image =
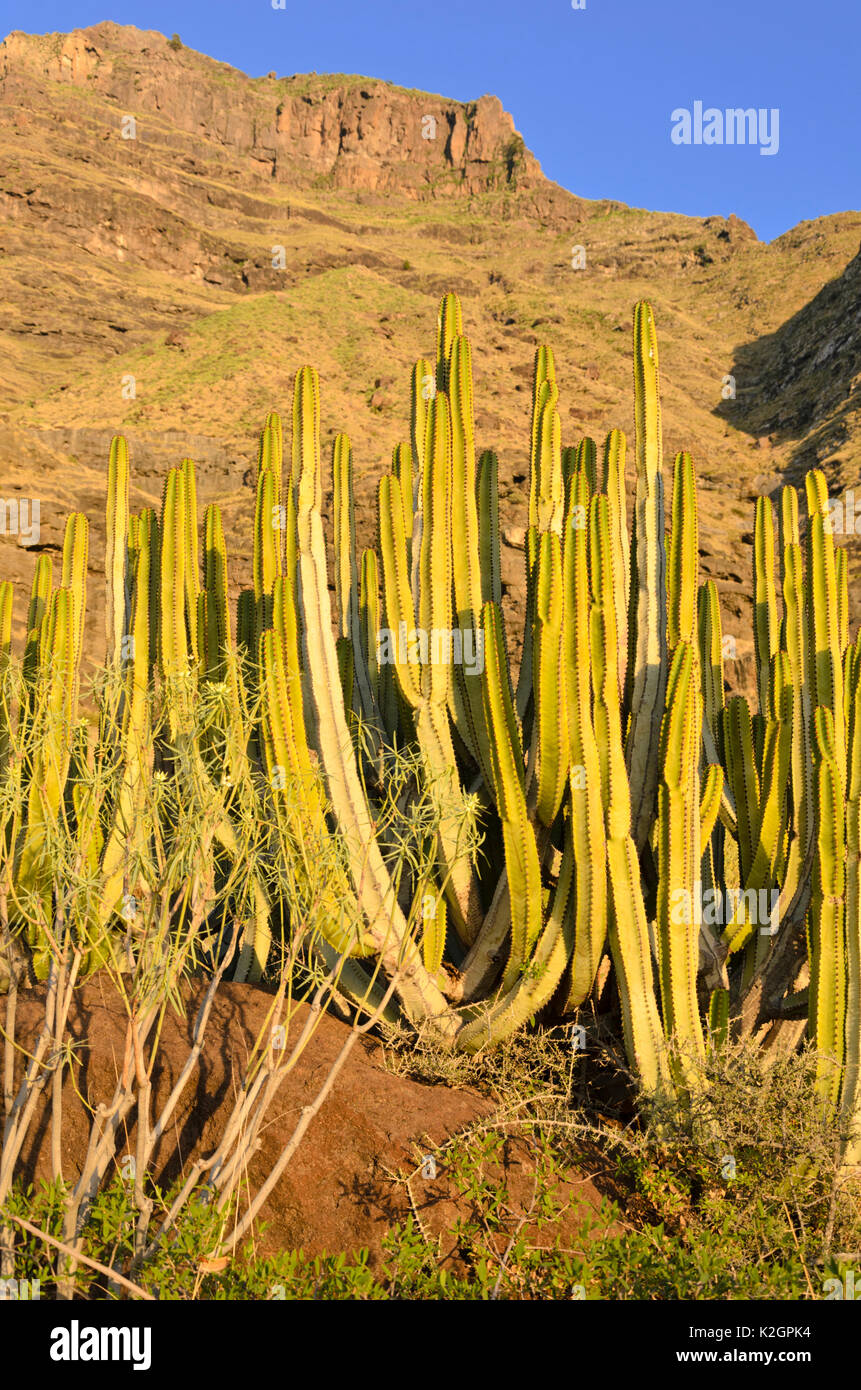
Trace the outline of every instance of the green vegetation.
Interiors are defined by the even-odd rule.
[[[519,134],[514,134],[503,149],[503,159],[508,169],[509,177],[512,177],[517,166],[522,162],[525,151],[524,141]]]
[[[8,980],[15,981],[22,948],[37,979],[50,979],[60,960],[80,978],[124,956],[133,971],[168,949],[217,965],[236,933],[233,979],[292,981],[338,964],[337,988],[360,1012],[405,1020],[418,1036],[468,1054],[500,1045],[538,1018],[552,1026],[604,997],[651,1116],[679,1113],[699,1139],[712,1126],[710,1068],[735,1044],[750,1040],[770,1063],[796,1050],[807,1019],[817,1104],[842,1127],[846,1166],[861,1159],[861,720],[861,637],[849,643],[846,553],[834,546],[823,474],[807,474],[806,564],[795,488],[782,488],[777,545],[772,502],[756,503],[753,582],[758,708],[724,693],[721,617],[714,583],[699,584],[696,476],[690,453],[674,458],[670,537],[666,538],[658,350],[653,310],[644,300],[634,310],[636,492],[632,533],[628,531],[623,432],[562,446],[556,364],[548,346],[535,351],[525,563],[528,614],[520,672],[510,672],[502,604],[496,453],[475,453],[471,351],[455,294],[440,304],[435,355],[413,367],[409,431],[378,486],[378,546],[357,553],[351,440],[333,440],[335,612],[324,533],[319,379],[310,365],[295,376],[290,448],[272,412],[259,439],[252,586],[241,593],[234,623],[227,604],[228,561],[218,505],[199,519],[193,461],[169,470],[160,512],[130,513],[128,448],[118,435],[108,464],[106,650],[97,728],[78,722],[88,543],[88,519],[75,512],[67,523],[59,587],[46,553],[37,564],[20,667],[11,655],[12,584],[0,585],[2,879]],[[339,332],[336,353],[378,352]],[[275,297],[244,311],[264,327]],[[393,286],[386,308],[411,302]],[[366,277],[354,277],[358,294],[376,293]],[[128,926],[146,921],[139,946]]]
[[[437,1170],[430,1191],[449,1195],[459,1214],[444,1227],[432,1226],[420,1172],[393,1174],[394,1190],[409,1190],[412,1212],[384,1235],[381,1261],[366,1249],[309,1255],[300,1249],[265,1258],[256,1253],[266,1226],[242,1250],[220,1253],[230,1214],[201,1199],[191,1203],[160,1251],[133,1270],[135,1210],[131,1185],[119,1175],[102,1190],[87,1218],[75,1288],[79,1297],[137,1298],[145,1291],[161,1299],[303,1300],[683,1299],[822,1299],[827,1278],[844,1279],[856,1256],[861,1235],[857,1203],[839,1175],[839,1136],[810,1103],[812,1060],[809,1053],[765,1071],[761,1057],[749,1046],[713,1064],[710,1074],[713,1130],[707,1143],[665,1116],[661,1139],[647,1127],[612,1128],[575,1101],[584,1056],[572,1056],[570,1039],[544,1034],[522,1039],[504,1051],[468,1061],[469,1081],[497,1097],[496,1114],[433,1151]],[[56,1239],[62,1238],[62,1192],[45,1184],[38,1192],[16,1190],[6,1203],[6,1215],[22,1217]],[[18,1279],[39,1279],[41,1297],[51,1297],[56,1276],[48,1243],[22,1230],[16,1255]],[[428,1080],[448,1078],[452,1056],[394,1046],[389,1061]],[[570,1206],[584,1176],[601,1172],[612,1191],[592,1212]],[[512,1192],[511,1146],[516,1142],[518,1162],[529,1166],[528,1198]],[[119,1286],[83,1260],[99,1262],[133,1281],[132,1290]],[[155,1216],[164,1217],[174,1194],[151,1188]]]

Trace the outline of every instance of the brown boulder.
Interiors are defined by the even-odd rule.
[[[353,1049],[328,1096],[262,1210],[260,1219],[270,1224],[256,1245],[261,1256],[301,1247],[309,1254],[369,1249],[373,1266],[380,1267],[381,1240],[389,1229],[416,1211],[426,1231],[440,1237],[466,1209],[440,1153],[435,1177],[422,1177],[422,1157],[475,1122],[489,1119],[495,1109],[492,1101],[471,1090],[421,1084],[384,1068],[381,1043],[364,1036]],[[151,1176],[164,1189],[186,1172],[197,1157],[209,1155],[219,1142],[257,1034],[264,1028],[273,993],[267,989],[227,982],[216,996],[200,1061],[155,1152]],[[78,1178],[89,1137],[91,1107],[110,1100],[125,1056],[126,1012],[111,983],[97,979],[78,989],[67,1032],[78,1046],[74,1079],[66,1073],[63,1090],[62,1172],[67,1181]],[[293,1071],[284,1080],[262,1130],[260,1147],[247,1164],[251,1192],[259,1189],[286,1146],[305,1106],[313,1103],[350,1031],[345,1023],[325,1014]],[[181,1072],[189,1052],[195,1016],[207,983],[194,979],[182,987],[186,1018],[167,1010],[152,1075],[152,1113],[156,1117]],[[535,1184],[527,1143],[515,1138],[507,1140],[495,1166],[514,1199],[528,1207]],[[575,1234],[601,1200],[591,1181],[575,1174],[560,1201],[562,1229]],[[49,1177],[50,1122],[43,1105],[36,1117],[21,1160],[26,1183]],[[18,997],[16,1030],[19,1046],[32,1048],[43,1020],[44,990],[39,988]],[[117,1161],[135,1152],[134,1112],[117,1145]],[[302,1005],[286,1037],[290,1049],[308,1013]],[[451,1240],[441,1253],[451,1254]]]

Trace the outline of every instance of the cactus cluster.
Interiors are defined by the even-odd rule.
[[[377,491],[377,546],[357,552],[350,439],[334,439],[334,614],[322,514],[319,379],[308,365],[295,378],[289,453],[278,414],[268,415],[258,449],[252,588],[241,592],[233,628],[221,511],[212,503],[199,523],[192,461],[169,470],[160,513],[130,514],[126,441],[114,439],[108,466],[106,660],[98,730],[77,720],[87,566],[87,518],[69,517],[58,588],[46,555],[36,565],[21,673],[12,680],[10,583],[0,585],[3,698],[0,720],[5,909],[12,932],[27,939],[36,975],[45,975],[58,929],[51,850],[61,825],[74,839],[88,890],[63,926],[87,944],[86,968],[97,967],[170,846],[170,828],[151,795],[154,781],[181,786],[183,800],[206,809],[208,834],[188,872],[227,875],[242,931],[236,978],[257,980],[297,926],[280,884],[307,885],[311,858],[328,852],[326,884],[314,897],[314,950],[340,968],[343,993],[355,1000],[378,998],[391,981],[400,1014],[460,1050],[496,1044],[536,1015],[569,1016],[613,976],[627,1052],[646,1092],[695,1092],[707,1048],[749,1034],[768,1049],[796,1046],[806,1023],[819,1055],[818,1091],[855,1126],[848,1154],[861,1162],[861,733],[858,721],[861,641],[849,644],[846,552],[833,544],[823,473],[807,474],[805,556],[796,489],[783,487],[777,517],[768,497],[756,504],[753,586],[757,703],[725,695],[720,613],[715,583],[699,581],[695,468],[689,452],[675,457],[666,537],[657,336],[649,303],[634,308],[635,490],[629,538],[624,433],[563,446],[554,355],[546,346],[535,352],[525,553],[526,618],[520,671],[511,673],[502,607],[496,453],[475,450],[471,350],[455,294],[440,304],[435,361],[420,358],[412,373],[410,427]],[[415,770],[399,807],[401,832],[423,798],[412,832],[420,853],[395,860],[381,813],[391,757],[410,754]],[[245,859],[247,819],[276,829],[277,855]],[[214,696],[218,714],[200,735],[195,708]]]

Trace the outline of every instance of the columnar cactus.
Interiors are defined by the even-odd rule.
[[[199,527],[194,463],[186,458],[166,476],[161,514],[129,512],[129,450],[118,436],[108,458],[106,668],[96,740],[76,726],[86,597],[87,521],[78,513],[68,519],[58,588],[47,555],[36,560],[17,704],[10,642],[12,586],[0,583],[0,754],[11,927],[28,940],[36,973],[44,976],[57,943],[52,852],[68,833],[92,885],[70,917],[92,968],[108,958],[137,895],[147,895],[174,830],[151,794],[166,779],[208,822],[213,871],[232,884],[241,930],[235,977],[252,979],[283,966],[271,948],[281,933],[339,972],[342,992],[361,1006],[395,982],[390,1009],[465,1051],[497,1043],[542,1012],[557,1020],[585,1004],[609,950],[628,1055],[647,1093],[697,1091],[707,1049],[732,1036],[755,1036],[769,1048],[807,1006],[821,1104],[842,1110],[852,1134],[846,1160],[861,1164],[861,725],[861,639],[849,644],[847,559],[831,534],[825,477],[817,469],[806,476],[806,557],[796,490],[756,503],[752,606],[757,700],[725,696],[721,618],[715,582],[699,583],[695,463],[685,450],[675,457],[669,540],[665,534],[657,333],[650,304],[634,308],[635,485],[632,535],[627,534],[626,437],[616,428],[605,437],[600,483],[596,440],[563,443],[556,365],[549,347],[535,352],[525,541],[526,621],[519,672],[511,672],[502,607],[496,452],[475,453],[471,348],[456,295],[441,303],[434,360],[419,358],[410,377],[409,443],[397,442],[377,494],[377,544],[357,554],[351,441],[342,433],[333,442],[335,615],[323,527],[319,380],[308,365],[296,374],[288,468],[280,415],[269,413],[259,441],[251,588],[241,591],[233,636],[221,510],[211,501]],[[384,818],[388,759],[413,758],[410,787],[399,808],[408,866],[395,868]],[[244,834],[252,823],[264,849],[245,865]],[[210,700],[215,712],[201,736],[194,713]],[[431,816],[409,821],[420,801]]]

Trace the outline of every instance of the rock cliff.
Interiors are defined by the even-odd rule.
[[[200,136],[223,146],[246,165],[248,174],[305,187],[321,179],[338,188],[452,196],[482,192],[512,184],[524,189],[545,183],[541,171],[497,97],[487,95],[469,103],[459,103],[364,78],[299,76],[250,79],[236,69],[171,43],[161,34],[106,22],[68,35],[32,36],[15,31],[0,46],[0,98],[4,104],[26,106],[36,90],[65,83],[105,99],[138,123],[137,140],[157,142],[166,122],[180,154],[193,158]]]

